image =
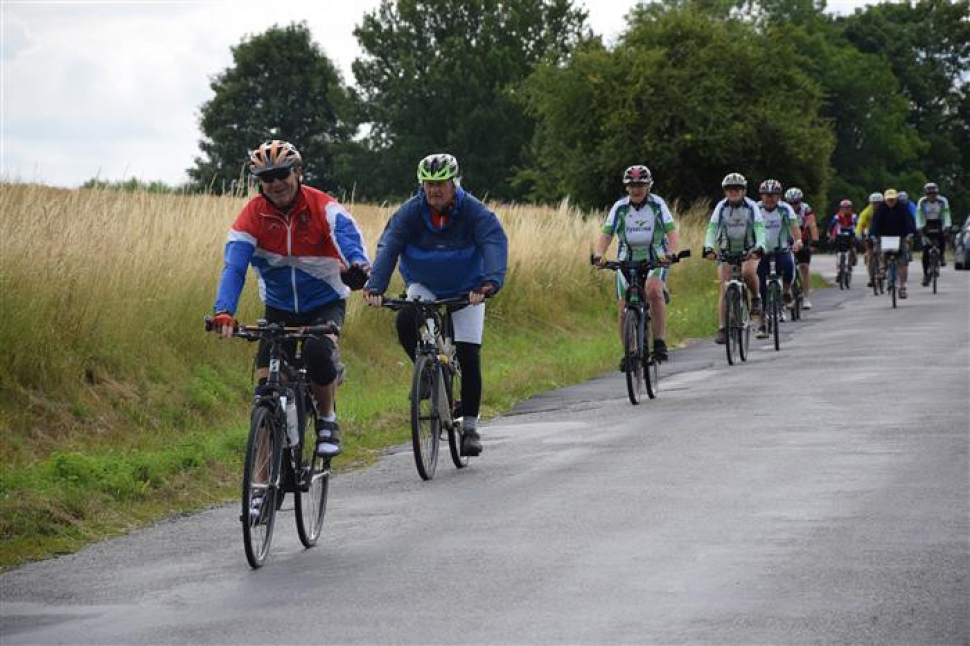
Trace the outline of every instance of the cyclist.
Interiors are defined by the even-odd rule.
[[[628,195],[614,202],[595,245],[593,261],[599,267],[615,233],[618,238],[618,259],[622,261],[655,259],[662,256],[669,258],[678,254],[678,233],[669,208],[662,198],[650,192],[653,182],[650,170],[644,165],[634,165],[625,169],[622,180]],[[651,310],[655,358],[660,361],[667,360],[667,348],[665,342],[665,302],[663,289],[667,268],[660,268],[652,270],[646,281],[645,293]],[[623,316],[627,283],[625,276],[619,270],[616,274],[617,293],[619,300],[619,329],[621,341],[623,337]],[[621,371],[625,369],[625,355],[620,364]]]
[[[704,243],[703,253],[705,258],[716,259],[715,244],[731,253],[747,253],[749,258],[742,265],[742,277],[752,295],[751,322],[756,328],[761,326],[761,302],[757,270],[759,262],[757,257],[763,255],[765,247],[765,226],[761,211],[757,204],[745,195],[747,181],[741,173],[732,172],[725,176],[721,183],[726,197],[718,202],[711,215]],[[727,283],[731,277],[731,267],[725,264],[719,267],[719,277],[721,285],[718,306],[719,329],[714,342],[721,344],[726,342],[724,299]]]
[[[883,201],[883,194],[880,192],[872,192],[869,197],[869,202],[865,208],[860,212],[856,228],[857,234],[863,241],[865,245],[865,258],[866,266],[868,268],[873,250],[872,241],[868,234],[873,212]],[[871,277],[867,283],[867,287],[872,287]]]
[[[761,200],[757,203],[764,221],[766,254],[761,259],[758,265],[758,275],[762,301],[766,302],[767,292],[767,283],[770,267],[769,255],[774,258],[776,269],[782,275],[783,291],[783,300],[786,305],[792,302],[791,288],[794,278],[795,267],[791,251],[798,252],[802,247],[801,235],[796,215],[789,205],[781,201],[782,185],[778,180],[768,179],[762,182],[759,188]],[[767,338],[768,334],[763,321],[756,331],[757,338]],[[789,239],[795,241],[789,250]]]
[[[855,250],[855,231],[857,224],[857,216],[854,212],[852,202],[847,199],[843,199],[840,203],[838,212],[833,215],[830,222],[828,233],[830,242],[834,243],[838,240],[849,246],[850,264],[853,268],[857,262]]]
[[[908,193],[904,191],[898,191],[898,201],[906,206],[909,212],[911,217],[915,224],[917,221],[917,206],[915,202],[910,201],[908,197]]]
[[[897,262],[899,281],[899,299],[907,298],[906,287],[909,258],[909,240],[916,232],[915,223],[909,213],[908,205],[904,204],[898,200],[898,192],[891,188],[884,191],[884,201],[874,212],[869,236],[877,242],[880,236],[897,236],[901,237],[900,252],[897,257]]]
[[[809,273],[811,257],[819,238],[815,214],[812,208],[808,203],[803,201],[803,192],[798,187],[790,187],[785,193],[785,201],[792,207],[798,220],[803,246],[795,255],[801,279],[803,298],[802,307],[807,310],[812,308],[812,303],[807,299],[810,291],[810,278]]]
[[[484,298],[497,292],[503,285],[507,268],[507,238],[496,214],[460,186],[459,163],[453,155],[430,154],[418,163],[417,176],[420,186],[418,193],[402,205],[391,218],[380,242],[371,275],[364,288],[364,295],[371,306],[380,307],[394,268],[400,256],[400,272],[404,280],[409,298],[436,299],[469,294],[470,305],[456,311],[452,315],[456,353],[462,372],[461,402],[464,432],[461,449],[461,455],[478,456],[482,449],[477,424],[482,391],[480,356],[485,314]],[[400,344],[413,362],[417,342],[415,313],[412,308],[398,311],[396,327]]]
[[[225,249],[225,262],[215,302],[213,322],[223,337],[230,337],[236,324],[234,317],[249,265],[253,265],[259,276],[260,294],[265,303],[265,320],[290,326],[308,326],[331,322],[342,325],[345,312],[345,301],[351,290],[344,281],[359,289],[365,277],[369,262],[362,234],[349,212],[331,196],[302,183],[302,157],[290,142],[273,140],[259,146],[250,154],[249,169],[259,182],[259,194],[245,205],[230,229]],[[306,340],[302,353],[321,416],[317,421],[317,454],[334,457],[340,453],[340,436],[334,405],[338,374],[342,367],[339,362],[335,337]],[[257,355],[257,376],[263,385],[268,375],[269,346],[261,343]],[[287,345],[288,356],[295,356],[296,342]]]
[[[917,218],[916,225],[922,236],[935,242],[940,252],[940,267],[945,266],[945,233],[951,226],[951,214],[947,198],[939,194],[939,190],[937,184],[931,182],[924,185],[924,197],[920,198],[917,207]],[[923,276],[922,286],[927,286],[931,279],[927,276],[929,259],[928,254],[924,252],[922,256]],[[930,245],[926,244],[923,249],[928,249]]]

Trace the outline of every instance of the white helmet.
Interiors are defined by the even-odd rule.
[[[884,201],[883,193],[879,192],[873,192],[869,197],[869,202],[874,203],[880,203]]]
[[[722,188],[735,187],[740,187],[746,191],[747,185],[747,181],[745,177],[739,173],[733,172],[726,175],[722,181]]]
[[[800,188],[795,187],[791,187],[785,192],[784,197],[786,201],[791,202],[796,202],[800,201],[803,197],[803,193]]]

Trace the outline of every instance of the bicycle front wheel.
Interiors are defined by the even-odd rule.
[[[419,355],[415,361],[411,393],[411,422],[413,451],[416,467],[421,479],[428,480],[433,478],[436,469],[440,439],[440,417],[438,413],[439,386],[441,375],[439,367],[429,355]]]
[[[649,315],[644,318],[643,325],[642,338],[644,339],[642,351],[642,361],[645,387],[647,394],[650,399],[655,399],[659,391],[659,361],[655,358],[653,353],[654,347],[654,341],[650,317]]]
[[[645,388],[643,363],[641,359],[640,351],[641,347],[638,314],[633,310],[627,310],[624,315],[623,337],[625,364],[625,375],[629,399],[633,405],[637,405],[642,397]]]
[[[781,298],[780,287],[777,283],[773,283],[769,292],[769,323],[772,329],[774,345],[776,351],[780,350],[780,334],[779,327],[781,315]]]
[[[739,313],[738,342],[738,355],[742,362],[746,362],[749,355],[750,340],[751,330],[749,305],[747,299],[743,296],[740,290],[737,296],[739,304],[738,309]],[[764,311],[762,311],[762,316],[764,315]]]
[[[262,566],[269,552],[275,522],[282,450],[282,431],[279,427],[275,413],[268,406],[257,406],[252,412],[242,485],[242,503],[241,518],[245,553],[250,566],[255,569]]]
[[[734,365],[738,359],[740,338],[738,333],[741,323],[740,298],[735,286],[729,286],[725,295],[725,304],[726,308],[725,317],[725,330],[726,334],[725,345],[727,360],[730,365]]]
[[[303,545],[307,548],[314,546],[320,535],[326,511],[331,469],[330,459],[321,457],[316,454],[316,443],[314,434],[304,433],[298,454],[299,460],[294,491],[295,512],[298,535]]]

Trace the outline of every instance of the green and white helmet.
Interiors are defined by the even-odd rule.
[[[430,181],[442,181],[458,178],[460,173],[458,161],[454,156],[446,153],[429,154],[418,163],[417,176],[419,182]]]

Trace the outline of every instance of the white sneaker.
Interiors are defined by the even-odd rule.
[[[803,309],[808,310],[812,309],[812,305],[810,301],[806,298],[803,298],[802,307]]]

